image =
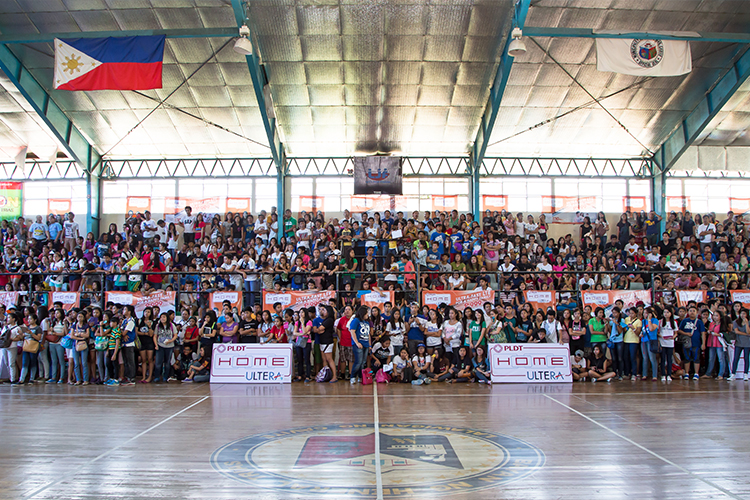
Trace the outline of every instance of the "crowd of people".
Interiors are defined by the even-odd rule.
[[[131,385],[137,382],[208,381],[212,345],[217,342],[294,344],[297,380],[368,382],[369,378],[420,385],[438,381],[490,383],[487,349],[489,343],[550,343],[569,344],[574,380],[670,380],[674,377],[734,379],[741,359],[747,381],[750,351],[748,313],[741,302],[731,303],[728,291],[747,288],[748,254],[744,219],[730,212],[722,222],[713,214],[670,213],[664,220],[655,213],[624,213],[611,227],[604,213],[585,215],[576,231],[554,239],[546,217],[487,211],[481,217],[453,212],[345,214],[327,220],[323,212],[278,215],[275,210],[257,214],[195,214],[189,206],[171,220],[154,220],[149,212],[128,215],[121,229],[114,223],[98,238],[92,233],[83,236],[73,214],[0,222],[2,245],[0,284],[6,292],[18,292],[16,301],[0,309],[0,370],[12,384],[51,383]],[[335,298],[310,309],[263,309],[260,291],[336,290]],[[420,303],[420,290],[470,290],[496,289],[496,302],[459,310],[445,303],[429,307]],[[147,308],[137,315],[134,308],[105,301],[104,291],[138,291],[147,296],[161,289],[178,293],[173,312]],[[650,289],[653,303],[594,308],[580,306],[580,291]],[[236,309],[227,301],[220,312],[209,307],[208,293],[222,290],[243,290],[244,303]],[[554,290],[559,296],[555,309],[536,308],[524,298],[523,290]],[[394,301],[373,308],[362,304],[361,295],[372,290],[392,290]],[[49,302],[49,291],[81,292],[80,308]],[[708,300],[677,306],[676,290],[704,290]]]

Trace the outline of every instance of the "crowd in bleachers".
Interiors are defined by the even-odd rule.
[[[488,343],[569,343],[575,380],[672,380],[674,376],[734,378],[743,354],[747,381],[750,334],[747,311],[741,302],[732,303],[729,291],[748,288],[748,252],[744,219],[730,212],[723,221],[711,214],[670,213],[664,220],[655,213],[625,213],[613,224],[602,214],[583,216],[574,231],[554,239],[546,216],[485,211],[480,218],[453,212],[349,214],[327,220],[323,213],[276,213],[207,215],[186,209],[171,220],[154,220],[149,212],[128,215],[122,227],[112,223],[102,235],[83,234],[74,214],[1,221],[0,289],[18,294],[0,310],[0,377],[13,383],[124,384],[208,380],[212,345],[217,342],[263,343],[278,342],[295,344],[296,380],[358,381],[371,379],[419,384],[441,381],[490,383],[487,350]],[[497,290],[495,303],[459,310],[445,303],[431,309],[420,302],[422,290],[470,290],[478,288]],[[336,291],[334,299],[309,309],[262,310],[261,291]],[[159,290],[176,291],[175,311],[145,308],[143,312],[107,301],[105,291],[129,291],[149,295]],[[616,304],[606,309],[581,305],[582,290],[644,290],[651,290],[652,303]],[[210,307],[206,294],[225,290],[243,290],[244,302],[237,308],[227,301],[220,312]],[[558,299],[555,308],[536,308],[524,299],[524,290],[555,290]],[[360,298],[369,290],[392,291],[394,300],[379,307],[365,307]],[[50,291],[80,292],[80,304],[73,308],[49,301]],[[706,299],[677,305],[677,290],[704,290]]]

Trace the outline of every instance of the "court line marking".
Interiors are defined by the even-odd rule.
[[[379,421],[379,411],[378,400],[377,383],[373,383],[374,415],[375,460],[376,482],[377,500],[383,500],[383,493],[382,474],[380,454],[380,444]]]
[[[116,451],[141,437],[201,403],[209,399],[208,395],[204,397],[180,410],[168,417],[155,424],[124,442],[90,460],[79,467],[77,471],[67,473],[62,477],[43,486],[38,488],[29,494],[23,496],[23,498],[33,498],[46,490],[63,482],[74,478],[84,468],[108,456]]]
[[[647,448],[590,417],[566,404],[546,394],[544,396],[554,402],[605,430],[658,459],[676,468],[694,478],[720,491],[726,495],[737,500],[743,500],[743,498],[720,486],[712,481],[708,480]]]

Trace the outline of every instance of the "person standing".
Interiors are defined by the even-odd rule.
[[[748,381],[750,372],[750,320],[748,310],[742,307],[737,318],[733,323],[733,327],[736,337],[733,362],[731,374],[727,380],[735,380],[739,363],[740,357],[744,355],[744,369],[745,367],[744,381]]]
[[[354,360],[350,377],[350,383],[354,384],[361,381],[361,374],[367,359],[367,352],[370,345],[370,337],[371,329],[370,324],[367,318],[369,309],[365,306],[360,306],[357,311],[356,316],[351,321],[349,326],[352,337],[352,346]]]
[[[176,380],[176,378],[170,378],[169,374],[171,358],[178,335],[178,330],[170,320],[168,313],[164,312],[160,314],[156,327],[154,329],[154,337],[156,360],[155,359],[156,368],[154,382],[158,383],[163,381]],[[234,322],[235,333],[238,325]],[[230,314],[228,321],[233,321]]]
[[[62,235],[64,236],[64,248],[67,253],[72,254],[77,244],[77,240],[80,235],[79,225],[75,221],[75,214],[71,212],[67,214],[67,220],[64,222]]]
[[[672,382],[672,362],[674,351],[674,340],[678,325],[674,317],[673,310],[667,307],[662,313],[663,317],[660,324],[659,337],[661,348],[661,382]]]

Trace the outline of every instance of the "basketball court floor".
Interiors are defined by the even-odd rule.
[[[353,386],[347,384],[240,385],[176,384],[110,388],[37,385],[21,387],[0,386],[0,499],[288,499],[373,498],[527,499],[650,498],[666,499],[750,498],[750,382],[676,381],[668,385],[648,382],[606,384],[477,386],[438,384],[417,387],[401,385]]]

